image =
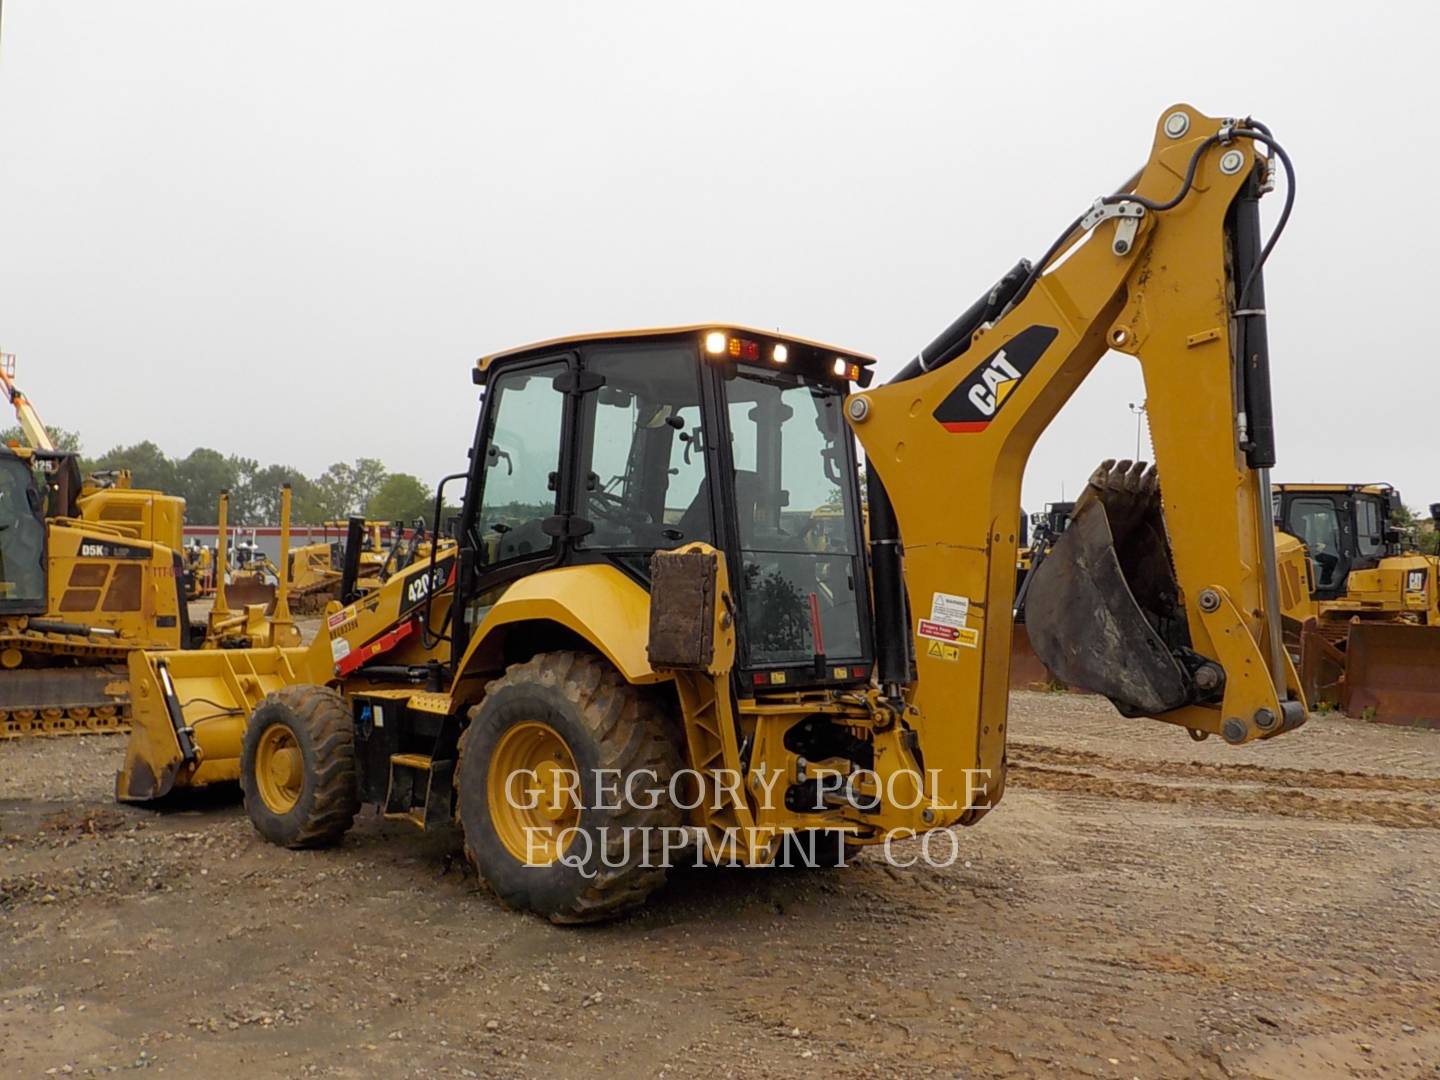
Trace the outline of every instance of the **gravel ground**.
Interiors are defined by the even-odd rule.
[[[893,867],[871,852],[846,869],[822,871],[679,871],[642,914],[609,926],[565,930],[501,908],[468,874],[454,833],[424,835],[366,814],[338,850],[286,852],[257,839],[231,791],[159,812],[115,805],[110,797],[123,737],[0,742],[0,1074],[91,1076],[144,1068],[179,1076],[313,1077],[738,1076],[1440,1077],[1440,734],[1323,717],[1283,740],[1236,749],[1116,715],[1104,702],[1076,696],[1017,694],[1012,702],[1012,781],[1002,805],[977,828],[955,832],[959,855],[952,867]]]

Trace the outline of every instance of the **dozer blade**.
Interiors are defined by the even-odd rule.
[[[1161,514],[1156,472],[1142,463],[1106,461],[1097,469],[1077,503],[1070,524],[1034,574],[1026,606],[1026,628],[1036,656],[1061,681],[1106,695],[1123,714],[1153,716],[1179,707],[1190,701],[1189,682],[1159,630],[1172,628],[1177,620],[1177,591]]]
[[[1016,622],[1013,627],[1010,666],[1010,688],[1015,689],[1050,689],[1057,681],[1055,676],[1037,656],[1032,645],[1024,622]]]
[[[1322,703],[1341,707],[1342,702],[1347,655],[1321,632],[1316,619],[1312,617],[1305,620],[1298,632],[1298,671],[1306,701],[1313,705]],[[1292,647],[1287,639],[1287,648]]]
[[[1349,716],[1373,718],[1378,721],[1440,728],[1440,627],[1397,623],[1354,623],[1350,626],[1345,651],[1346,662],[1341,706]]]
[[[267,614],[273,613],[277,590],[275,585],[253,580],[242,580],[226,584],[226,602],[233,609],[239,610],[252,605],[264,605]]]

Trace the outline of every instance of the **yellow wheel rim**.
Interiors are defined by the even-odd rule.
[[[304,775],[303,757],[293,730],[284,724],[275,724],[265,730],[257,744],[254,767],[256,784],[260,797],[270,811],[276,814],[285,814],[291,811],[299,801],[303,789]]]
[[[530,866],[548,865],[560,858],[572,841],[581,816],[577,794],[579,775],[572,752],[558,732],[543,722],[525,721],[503,732],[492,755],[488,772],[488,804],[491,820],[499,839],[513,857]]]

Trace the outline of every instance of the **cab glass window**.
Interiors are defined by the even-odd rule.
[[[590,522],[594,529],[579,541],[580,547],[658,549],[712,538],[710,495],[705,473],[704,434],[701,418],[698,355],[694,346],[673,344],[639,345],[596,348],[587,352],[583,363],[588,374],[603,376],[603,386],[583,396],[580,451],[579,515]]]
[[[1288,530],[1303,542],[1316,568],[1318,587],[1323,589],[1335,586],[1343,573],[1341,539],[1338,513],[1333,502],[1328,499],[1295,498],[1290,505]]]
[[[1362,557],[1375,557],[1384,554],[1384,541],[1381,523],[1382,518],[1378,501],[1371,497],[1358,497],[1355,504],[1357,528],[1356,546],[1358,554]]]
[[[555,515],[565,394],[554,388],[555,378],[566,371],[566,364],[557,362],[502,374],[493,379],[488,390],[491,428],[478,465],[482,479],[481,501],[474,527],[481,566],[542,555],[554,549],[555,539],[544,531],[544,520]]]
[[[832,658],[858,658],[862,650],[856,534],[857,509],[852,503],[853,483],[847,478],[849,433],[841,415],[843,395],[834,388],[797,374],[741,366],[726,386],[734,475],[733,482],[743,567],[742,592],[747,642],[751,664],[805,663],[820,655]]]
[[[44,611],[46,599],[44,560],[45,528],[40,512],[40,502],[30,469],[25,462],[13,458],[0,461],[0,610]]]

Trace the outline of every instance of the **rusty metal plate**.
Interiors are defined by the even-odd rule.
[[[1412,724],[1440,728],[1440,627],[1393,623],[1357,623],[1351,625],[1346,648],[1346,667],[1342,705],[1348,716],[1364,716],[1373,709],[1369,718],[1388,723]]]
[[[659,669],[704,669],[709,666],[713,652],[715,589],[717,558],[712,552],[656,552],[651,559],[651,594],[648,655],[652,667]]]

